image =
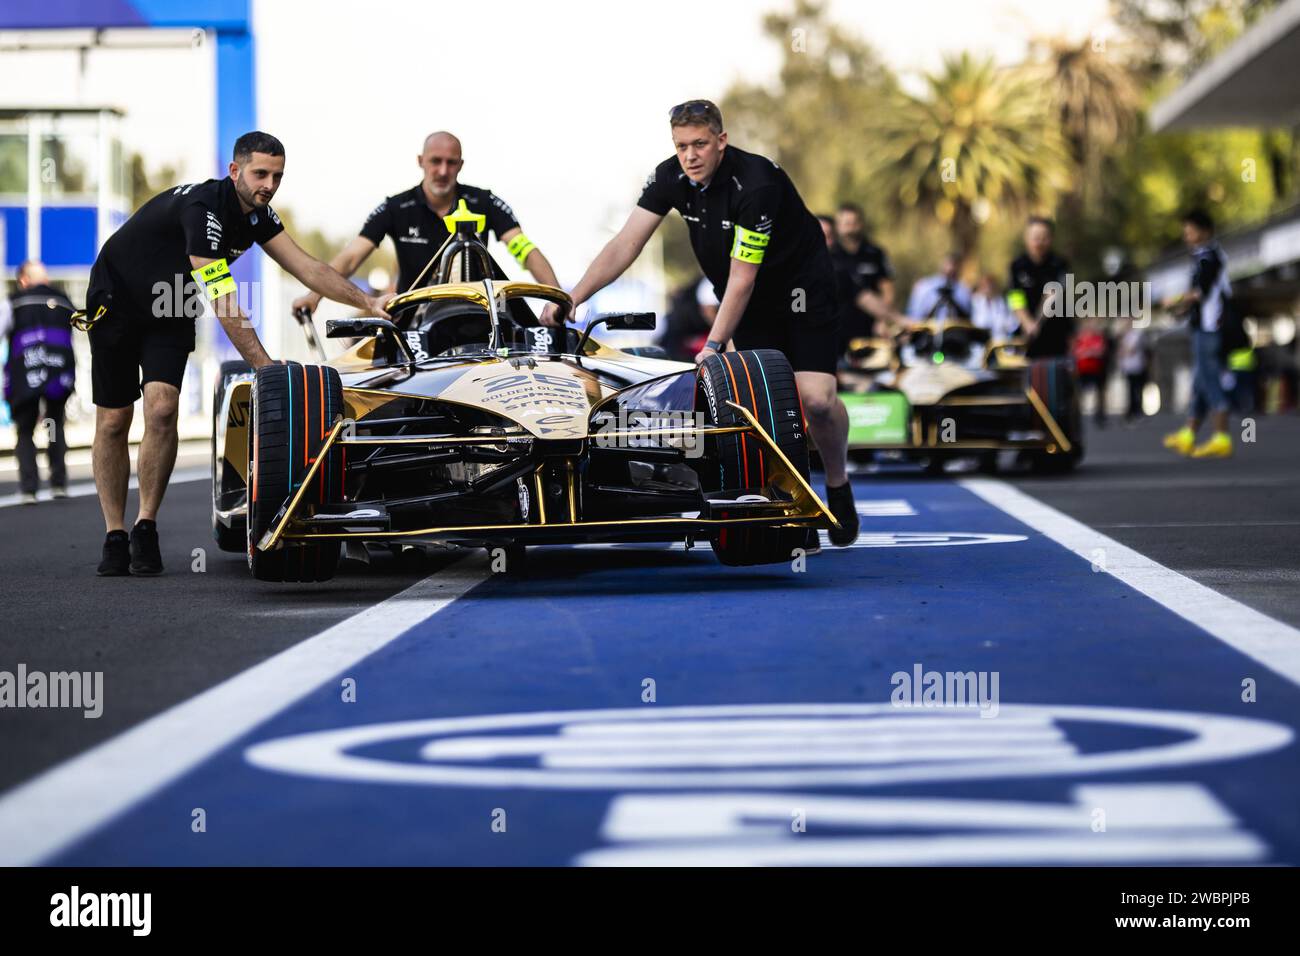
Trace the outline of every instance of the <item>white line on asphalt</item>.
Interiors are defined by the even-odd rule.
[[[1096,566],[1101,556],[1105,571],[1164,607],[1294,683],[1300,686],[1300,631],[1255,610],[1158,563],[1007,484],[996,479],[962,479],[961,485],[986,501]]]
[[[485,560],[473,555],[448,568],[290,648],[19,786],[0,800],[0,866],[37,865],[163,787],[271,717],[456,600],[488,577]]]
[[[212,471],[207,467],[199,468],[184,469],[173,472],[168,485],[209,479]],[[96,493],[94,481],[69,484],[67,489],[69,498],[90,496]],[[22,505],[21,494],[0,495],[0,508]],[[39,492],[39,501],[43,503],[51,500],[49,490]],[[138,489],[138,481],[134,476],[130,479],[129,488]]]

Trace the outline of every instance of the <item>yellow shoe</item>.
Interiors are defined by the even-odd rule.
[[[1185,456],[1192,453],[1195,443],[1195,435],[1190,428],[1185,427],[1168,435],[1163,440],[1164,447]]]
[[[1193,449],[1191,453],[1191,458],[1230,458],[1234,450],[1230,436],[1222,432],[1218,432],[1203,444]]]

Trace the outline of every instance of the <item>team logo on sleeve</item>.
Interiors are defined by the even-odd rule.
[[[213,212],[209,211],[206,214],[206,238],[210,245],[211,250],[215,252],[219,250],[223,236],[223,228],[219,218]]]
[[[494,194],[490,194],[491,198],[493,204],[506,215],[513,219],[516,218],[511,207],[499,197]]]
[[[267,214],[274,224],[278,226],[282,224],[280,219],[274,210],[269,205],[266,209]]]

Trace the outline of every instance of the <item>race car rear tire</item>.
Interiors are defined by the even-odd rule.
[[[1076,376],[1072,360],[1067,359],[1040,359],[1032,363],[1029,370],[1029,384],[1036,392],[1071,445],[1070,451],[1035,452],[1030,455],[1030,466],[1039,473],[1056,474],[1072,471],[1084,455],[1082,420]]]
[[[808,439],[795,376],[785,356],[774,349],[709,354],[697,369],[696,406],[710,424],[727,427],[746,423],[742,417],[725,403],[730,400],[749,411],[806,480],[809,475]],[[807,529],[758,526],[723,528],[712,538],[713,551],[723,565],[740,566],[785,562],[807,542]],[[726,435],[715,438],[719,472],[717,490],[758,489],[767,485],[771,455],[753,435]]]
[[[219,457],[217,448],[218,416],[222,414],[224,397],[232,381],[237,377],[252,371],[251,367],[243,361],[226,361],[221,364],[214,390],[213,409],[213,424],[211,446],[212,494],[212,532],[219,549],[224,552],[237,553],[245,551],[247,533],[244,521],[236,519],[229,528],[217,518],[217,511],[221,501],[224,482],[227,476],[223,457]]]
[[[249,437],[250,449],[247,551],[250,570],[258,580],[280,582],[320,582],[334,577],[342,545],[337,539],[301,544],[286,542],[276,550],[260,551],[255,546],[271,525],[284,502],[298,489],[336,419],[344,411],[342,387],[338,372],[329,366],[290,364],[265,366],[257,371],[252,391]],[[343,497],[342,449],[333,449],[322,463],[303,498],[303,504],[318,504]]]

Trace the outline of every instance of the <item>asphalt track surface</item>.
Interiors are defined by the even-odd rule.
[[[101,538],[94,496],[11,508],[12,475],[0,473],[0,562],[4,600],[0,671],[103,671],[103,716],[53,709],[0,709],[0,862],[88,864],[1151,863],[1300,863],[1300,750],[1300,597],[1300,420],[1260,417],[1256,437],[1230,461],[1180,461],[1155,446],[1169,419],[1092,434],[1086,466],[1067,478],[933,479],[890,472],[855,479],[864,521],[859,546],[810,557],[805,567],[721,568],[706,548],[545,548],[521,578],[490,574],[482,555],[350,567],[326,586],[268,586],[249,580],[240,557],[217,552],[207,533],[207,483],[179,480],[169,489],[161,530],[167,574],[159,579],[94,578]],[[968,708],[892,707],[896,673],[997,675],[997,717]],[[202,473],[202,456],[181,460],[178,477]]]

